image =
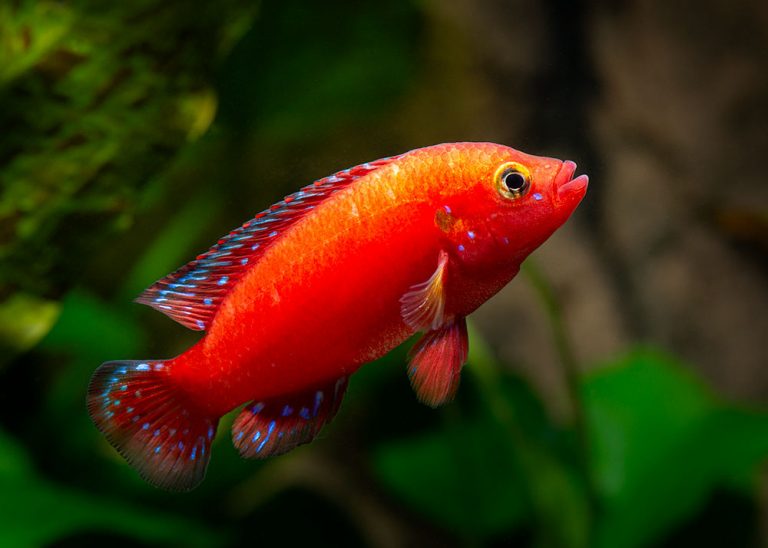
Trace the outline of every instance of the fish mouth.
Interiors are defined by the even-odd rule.
[[[554,182],[559,202],[569,202],[575,199],[580,200],[585,194],[589,179],[586,173],[575,178],[573,176],[576,170],[577,166],[573,161],[564,161],[559,171],[555,177]]]

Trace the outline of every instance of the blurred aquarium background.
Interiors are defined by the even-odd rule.
[[[0,0],[0,547],[160,546],[566,547],[567,548],[768,546],[768,44],[768,5],[763,1],[416,0],[340,2],[220,0],[216,2]],[[520,277],[472,316],[471,352],[456,402],[436,411],[417,404],[405,374],[405,347],[356,374],[339,415],[315,443],[266,462],[240,461],[222,424],[206,482],[190,494],[168,494],[144,484],[90,424],[83,398],[92,370],[107,359],[171,357],[184,350],[200,336],[132,300],[146,286],[188,261],[252,215],[304,184],[343,168],[425,145],[458,140],[489,140],[534,153],[572,159],[592,178],[589,192],[573,219],[528,260]]]

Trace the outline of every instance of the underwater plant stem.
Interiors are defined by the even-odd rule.
[[[562,368],[569,397],[569,401],[573,416],[573,425],[578,440],[582,473],[586,489],[591,512],[593,516],[597,509],[598,499],[592,471],[590,446],[591,442],[585,407],[581,390],[581,378],[579,365],[567,334],[562,314],[562,310],[556,298],[551,285],[537,266],[535,262],[529,259],[522,266],[522,271],[529,281],[543,305],[548,317],[551,328],[555,346]]]
[[[491,351],[472,324],[468,322],[471,341],[469,361],[480,391],[491,415],[507,433],[507,438],[522,470],[529,502],[535,516],[537,537],[535,546],[560,546],[572,548],[586,548],[592,545],[591,541],[593,514],[585,499],[583,488],[572,483],[562,461],[546,446],[526,432],[516,406],[511,403],[503,388],[504,381],[501,368],[492,355]],[[566,525],[568,520],[582,524],[577,530]],[[565,507],[573,514],[564,520],[562,514]],[[578,504],[580,499],[585,504]]]

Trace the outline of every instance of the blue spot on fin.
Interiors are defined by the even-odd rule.
[[[188,398],[173,383],[166,371],[171,366],[157,360],[139,361],[108,362],[101,365],[93,375],[88,389],[87,404],[91,418],[97,427],[144,479],[158,487],[175,491],[187,491],[199,484],[204,477],[209,460],[206,456],[219,418],[210,416],[189,406]],[[112,400],[113,406],[107,405]]]
[[[342,377],[320,386],[315,386],[301,393],[269,400],[253,402],[245,406],[234,422],[232,428],[233,443],[244,458],[264,458],[285,453],[299,445],[311,442],[325,425],[332,420],[338,410],[346,389],[347,377]]]
[[[208,328],[222,301],[239,280],[289,227],[335,192],[342,189],[375,170],[401,157],[397,156],[371,162],[341,171],[312,183],[268,208],[221,239],[207,251],[189,263],[151,285],[135,300],[162,312],[183,325],[194,330],[204,330]]]

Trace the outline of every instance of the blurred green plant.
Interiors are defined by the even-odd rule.
[[[585,509],[587,497],[583,478],[576,477],[576,446],[545,444],[534,436],[558,430],[556,425],[543,423],[529,431],[519,410],[531,397],[527,390],[509,391],[478,383],[490,412],[445,425],[440,431],[382,446],[376,451],[375,468],[382,483],[411,507],[457,533],[485,539],[530,522],[541,525],[536,531],[541,546],[588,546],[626,548],[653,545],[681,521],[695,516],[718,488],[737,490],[748,496],[755,492],[758,470],[768,457],[768,413],[742,409],[717,398],[680,363],[659,351],[639,349],[589,374],[580,384],[591,441],[589,477],[595,478],[598,498],[596,513],[590,518]],[[489,364],[487,353],[472,352],[467,370],[479,376],[488,374],[487,366],[501,372],[500,364]],[[572,513],[576,512],[581,518],[592,519],[593,538],[590,542]],[[505,415],[521,418],[513,433],[497,428]],[[504,386],[512,380],[495,378]]]
[[[163,542],[169,545],[202,546],[220,546],[228,539],[226,534],[171,514],[143,509],[139,506],[103,497],[88,495],[53,483],[39,476],[31,467],[29,455],[14,441],[0,430],[0,530],[0,542],[3,546],[24,547],[48,545],[54,542],[85,531],[91,532],[100,530],[149,543]]]
[[[205,132],[213,119],[217,103],[211,82],[216,63],[247,28],[255,12],[252,2],[230,0],[188,8],[187,2],[147,0],[123,3],[89,1],[69,2],[27,0],[0,3],[0,177],[0,303],[0,315],[4,306],[18,311],[20,300],[11,298],[16,291],[23,291],[31,305],[20,314],[27,337],[16,337],[0,328],[0,346],[20,352],[34,342],[30,337],[45,335],[49,310],[80,272],[82,260],[76,259],[104,243],[114,232],[128,227],[157,176],[182,147]]]
[[[263,2],[229,0],[189,8],[188,2],[147,0],[128,3],[34,1],[0,3],[0,302],[0,381],[0,546],[40,546],[101,532],[148,544],[237,545],[253,538],[254,525],[267,526],[278,540],[290,535],[297,515],[346,524],[334,511],[315,507],[331,497],[301,495],[301,473],[283,471],[333,446],[348,459],[340,467],[363,459],[381,488],[411,514],[471,545],[491,543],[523,531],[538,546],[629,548],[657,543],[682,523],[695,518],[716,490],[726,489],[754,499],[756,472],[768,454],[768,413],[744,409],[716,397],[672,357],[653,350],[635,350],[583,378],[579,373],[560,316],[558,301],[541,272],[527,264],[524,272],[547,312],[575,411],[573,425],[555,423],[528,384],[507,373],[473,330],[469,365],[457,403],[437,413],[417,406],[401,373],[405,353],[400,349],[357,375],[334,429],[358,413],[368,422],[353,440],[338,434],[264,465],[239,460],[229,443],[217,443],[208,479],[197,492],[177,498],[146,487],[94,430],[84,410],[84,391],[93,368],[106,359],[171,355],[195,337],[129,302],[143,286],[179,266],[224,225],[227,229],[244,220],[224,215],[229,206],[251,209],[252,196],[276,198],[286,182],[272,172],[288,170],[291,186],[301,184],[296,150],[306,143],[370,123],[409,86],[418,59],[419,6],[417,2],[341,4],[317,10],[295,0]],[[134,225],[131,238],[118,242],[114,235],[132,225],[137,214],[152,208],[155,221]],[[359,538],[331,531],[328,538],[314,538],[314,546],[333,545],[341,538]],[[303,475],[325,475],[322,458]],[[390,405],[394,382],[407,396]],[[252,156],[270,156],[258,171]],[[270,505],[290,492],[289,503]],[[271,153],[254,155],[255,143]]]

